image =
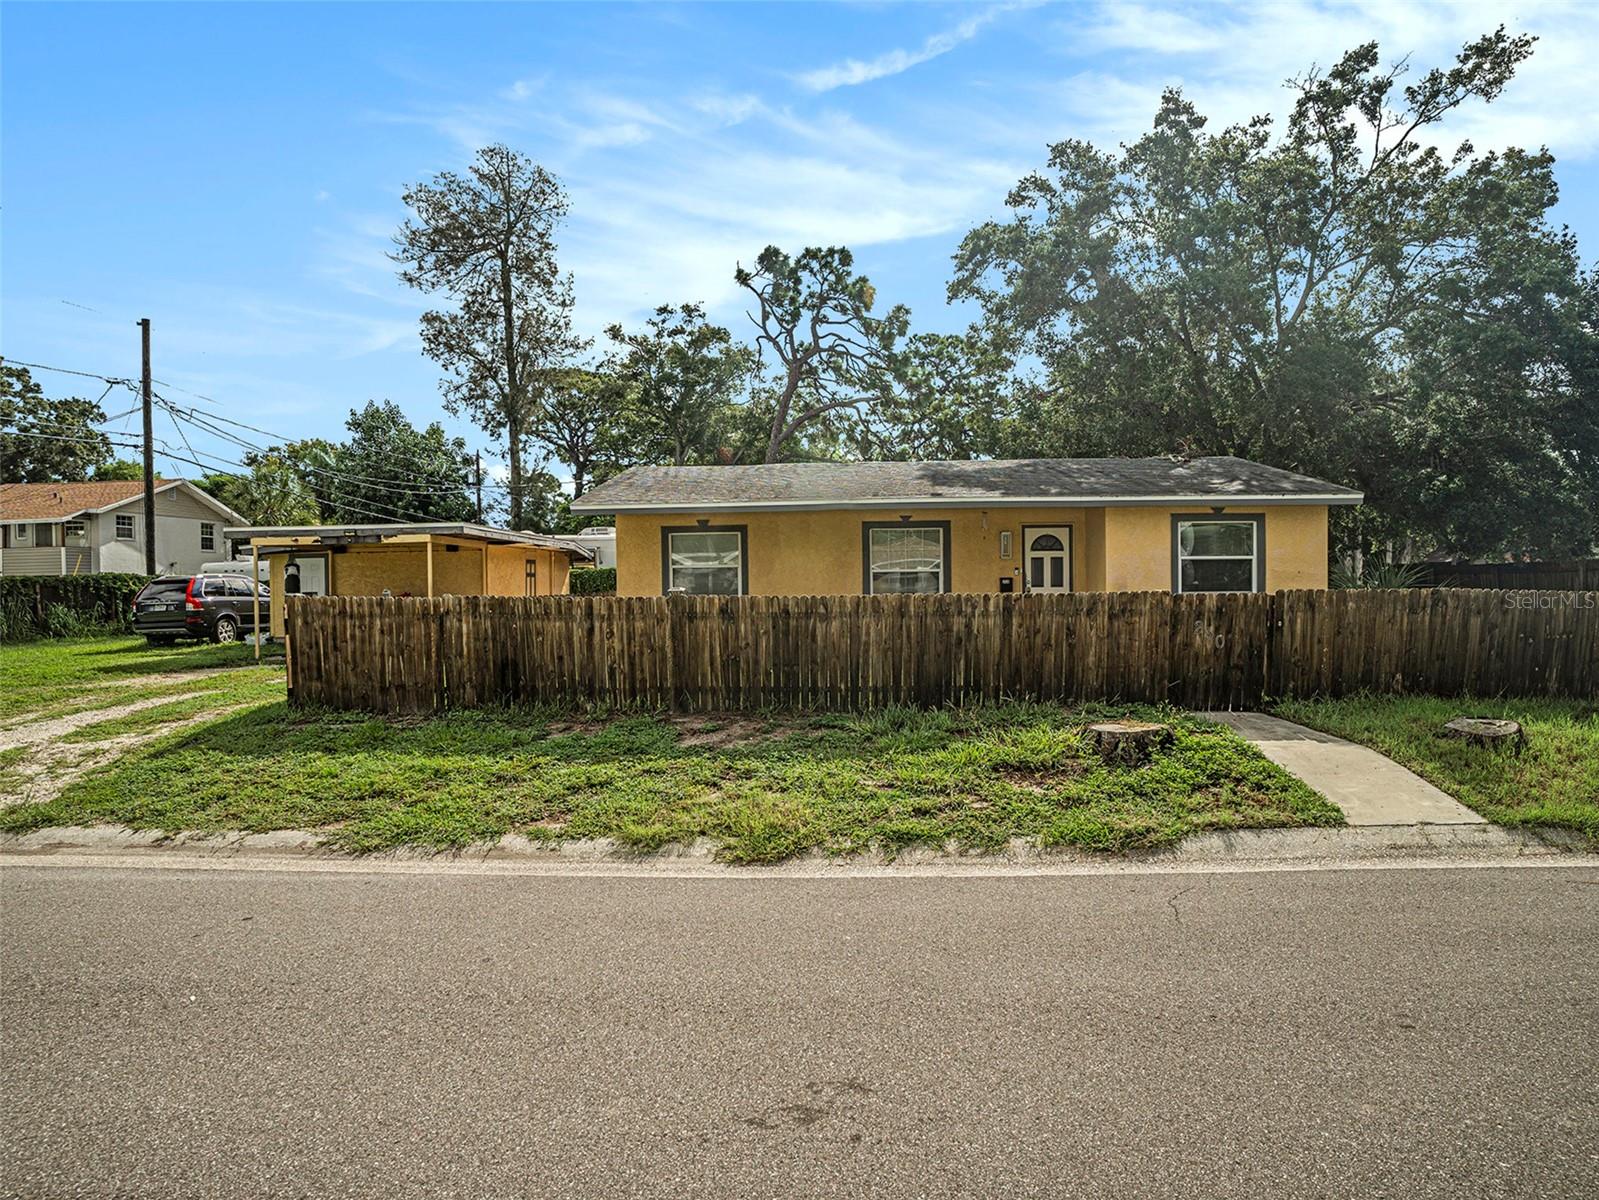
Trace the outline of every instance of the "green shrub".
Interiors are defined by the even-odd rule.
[[[613,595],[616,590],[616,567],[594,567],[571,570],[569,590],[572,595]]]
[[[81,576],[0,576],[0,640],[17,641],[35,637],[58,638],[131,631],[131,600],[147,581],[146,575],[107,573]]]
[[[1413,589],[1427,586],[1428,576],[1426,569],[1421,564],[1372,560],[1366,563],[1363,572],[1358,572],[1343,564],[1336,565],[1330,573],[1330,586],[1336,589]]]

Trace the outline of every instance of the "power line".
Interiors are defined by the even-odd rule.
[[[201,413],[192,406],[179,405],[159,393],[152,393],[174,420],[179,416],[204,431],[250,453],[261,454],[272,453],[273,447],[259,445],[217,426],[218,422],[286,444],[298,440],[213,412]],[[392,477],[362,475],[298,462],[296,467],[329,479],[362,485],[368,490],[387,491],[394,495],[465,494],[471,485],[432,487],[410,485],[404,480]],[[107,384],[100,401],[116,386],[124,386],[137,394],[138,384],[133,379],[9,358],[0,357],[0,362],[33,369],[98,380]],[[536,484],[526,483],[519,486],[487,477],[482,480],[484,486],[509,496],[519,491],[526,493],[540,491]],[[164,381],[151,379],[153,383],[220,407],[223,401]],[[104,419],[103,424],[137,412],[136,408]],[[179,426],[178,433],[192,453],[196,453]]]
[[[109,439],[110,435],[93,430],[93,436],[77,436],[39,433],[17,430],[0,432],[0,437],[13,437],[72,442],[83,444],[99,444],[102,438]],[[112,442],[113,448],[124,448],[139,449],[138,444],[124,444]]]
[[[464,482],[460,486],[413,484],[395,477],[364,475],[301,461],[294,464],[299,469],[342,482],[354,483],[371,490],[386,491],[399,495],[423,495],[427,494],[452,495],[465,493],[470,485]],[[203,417],[191,409],[175,405],[158,394],[158,398],[169,413],[183,416],[186,421],[249,452],[260,454],[275,453],[275,447],[263,446],[216,427],[208,420],[210,413]],[[280,436],[268,433],[271,438]]]
[[[131,378],[110,376],[95,372],[84,371],[31,362],[0,356],[0,363],[22,367],[32,370],[42,370],[86,378],[93,378],[113,386],[118,385],[136,387],[135,383]]]
[[[156,439],[154,452],[161,457],[199,467],[209,472],[247,481],[251,476],[241,472],[248,469],[245,464],[213,456],[212,461],[206,461],[191,448],[192,457],[179,454],[165,441]],[[363,497],[364,502],[384,511],[378,512],[340,500],[340,507],[364,516],[388,520],[430,521],[432,517],[403,509],[391,508],[376,501]],[[98,437],[110,437],[99,433],[97,437],[20,432],[7,432],[6,437],[20,437],[40,440],[99,445]],[[109,441],[113,449],[138,450],[142,448],[141,443]],[[242,470],[227,470],[218,463]]]
[[[270,447],[264,447],[216,427],[210,422],[221,422],[284,443],[299,440],[216,413],[200,414],[194,407],[179,405],[158,393],[154,393],[171,414],[175,411],[196,426],[241,448],[256,453],[270,453]],[[132,379],[112,377],[96,373],[13,359],[1,361],[32,369],[44,370],[99,380],[108,384],[107,391],[118,384],[136,391],[137,385]],[[403,484],[404,480],[389,477],[363,476],[300,464],[308,470],[349,481],[372,483]],[[218,406],[224,404],[220,400],[154,378],[153,383]],[[485,486],[508,494],[515,492],[517,488],[489,477],[484,480]],[[537,491],[535,484],[523,484],[520,491]],[[430,489],[404,488],[403,493],[413,494]],[[455,492],[454,488],[431,489],[437,492]],[[109,416],[103,424],[118,418]]]

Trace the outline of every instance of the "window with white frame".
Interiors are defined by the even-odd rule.
[[[87,544],[86,527],[84,521],[65,521],[63,525],[64,542],[68,545],[82,546]]]
[[[745,593],[744,534],[740,529],[707,529],[667,531],[664,591],[701,595],[738,595]]]
[[[31,532],[32,528],[29,524],[17,523],[14,527],[14,542],[19,547],[31,545]]]
[[[936,594],[948,590],[947,570],[948,528],[942,524],[901,524],[892,525],[867,525],[866,531],[864,591],[868,594]]]
[[[1262,545],[1263,519],[1258,517],[1179,518],[1174,521],[1174,590],[1180,593],[1233,592],[1264,591],[1263,549]]]
[[[201,551],[215,551],[215,524],[210,522],[199,522],[199,546]]]

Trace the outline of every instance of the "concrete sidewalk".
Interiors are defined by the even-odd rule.
[[[1420,777],[1372,749],[1288,721],[1253,712],[1213,712],[1201,714],[1236,731],[1270,759],[1342,808],[1349,825],[1452,824],[1486,824],[1484,819]]]

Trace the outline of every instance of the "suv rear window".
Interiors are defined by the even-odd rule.
[[[135,598],[137,600],[165,599],[182,598],[186,593],[190,577],[171,577],[153,580],[142,588]]]

